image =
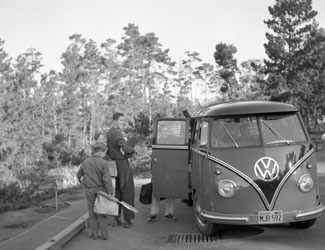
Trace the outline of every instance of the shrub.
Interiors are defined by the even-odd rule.
[[[77,186],[79,183],[78,178],[77,180],[76,174],[79,169],[79,166],[71,166],[69,167],[62,167],[54,169],[51,169],[48,174],[48,176],[52,177],[57,180],[56,181],[57,186],[58,190],[65,189]]]
[[[150,172],[151,170],[151,150],[144,144],[146,143],[140,143],[142,144],[136,145],[135,150],[136,153],[134,155],[130,160],[132,168],[133,168],[135,175],[141,175],[144,173]]]
[[[54,195],[54,190],[50,190],[34,195],[35,188],[31,186],[23,190],[19,183],[13,183],[3,186],[0,190],[0,213],[8,211],[22,209],[35,205],[39,205],[40,202],[45,199],[52,198]]]
[[[6,185],[10,185],[8,184],[18,182],[18,178],[15,176],[13,171],[11,170],[1,162],[0,163],[0,188],[1,188]]]

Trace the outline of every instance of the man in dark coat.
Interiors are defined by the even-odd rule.
[[[94,239],[98,239],[98,232],[100,228],[101,235],[104,240],[108,239],[108,231],[107,220],[105,215],[97,214],[94,211],[94,207],[95,201],[99,191],[104,191],[109,194],[113,195],[113,187],[110,173],[108,163],[102,158],[106,155],[107,148],[104,144],[100,143],[95,143],[91,145],[93,155],[84,160],[78,172],[77,173],[77,177],[80,183],[84,185],[86,197],[88,205],[89,219],[90,234],[90,238]]]
[[[115,190],[116,198],[129,204],[134,206],[134,192],[135,194],[134,186],[133,173],[128,159],[134,152],[134,145],[130,145],[123,136],[121,129],[123,129],[125,122],[123,113],[115,113],[113,116],[113,126],[108,132],[107,136],[108,154],[111,159],[116,161],[117,168],[117,172],[116,185]],[[133,225],[131,221],[134,217],[134,212],[131,211],[123,207],[124,221],[124,227],[127,228]],[[122,224],[120,219],[122,210],[122,206],[120,204],[119,209],[119,215],[115,219],[113,226],[117,226]]]

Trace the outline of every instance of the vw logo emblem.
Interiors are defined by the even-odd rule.
[[[260,179],[264,181],[271,181],[278,177],[279,171],[279,166],[277,162],[273,159],[269,157],[264,157],[262,158],[261,158],[255,163],[254,170],[256,176]]]

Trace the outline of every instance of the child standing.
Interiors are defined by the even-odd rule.
[[[107,219],[105,215],[99,214],[94,213],[94,203],[99,191],[103,191],[109,194],[113,195],[113,187],[110,173],[108,163],[102,158],[106,155],[107,147],[102,143],[97,142],[91,145],[93,155],[83,161],[79,170],[77,173],[77,177],[80,183],[84,185],[86,197],[88,205],[89,219],[90,234],[90,238],[94,239],[98,239],[100,230],[102,239],[107,240],[108,238],[108,230]]]

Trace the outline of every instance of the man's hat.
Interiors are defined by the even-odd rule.
[[[97,152],[101,152],[99,151],[103,152],[106,152],[107,148],[103,143],[97,142],[92,144],[91,145],[92,151],[96,153]]]

